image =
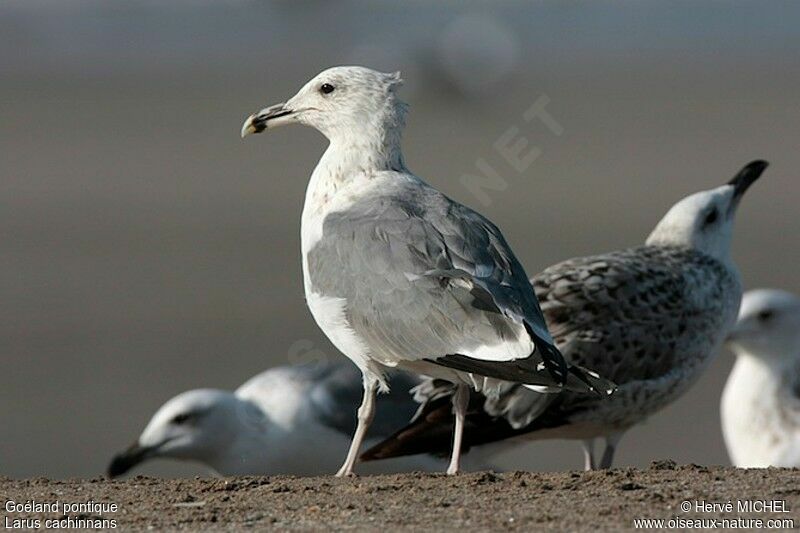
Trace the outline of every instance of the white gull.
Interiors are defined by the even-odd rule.
[[[216,389],[195,389],[178,394],[160,407],[132,446],[114,457],[108,468],[109,477],[117,477],[146,461],[161,458],[194,462],[206,466],[217,475],[320,475],[336,467],[347,450],[356,421],[354,414],[361,396],[360,372],[348,363],[322,363],[277,367],[258,374],[233,392]],[[367,436],[370,443],[387,436],[412,416],[417,406],[407,391],[417,382],[407,376],[393,376],[394,393],[379,398],[379,405],[384,406]],[[429,457],[420,457],[413,460],[367,468],[372,473],[441,469],[443,462]]]
[[[265,108],[244,121],[242,136],[289,123],[300,123],[317,129],[331,141],[310,178],[301,221],[302,256],[306,298],[315,320],[334,345],[363,371],[364,395],[352,444],[338,475],[351,475],[365,432],[373,417],[375,392],[387,388],[383,377],[387,368],[396,368],[444,379],[457,384],[453,405],[456,417],[449,474],[458,471],[465,410],[469,386],[491,393],[503,379],[554,391],[566,387],[574,390],[611,392],[613,385],[587,370],[568,366],[554,345],[525,272],[498,229],[481,215],[443,195],[407,169],[399,146],[406,108],[395,94],[401,83],[399,74],[385,74],[361,67],[333,67],[316,76],[288,101]]]

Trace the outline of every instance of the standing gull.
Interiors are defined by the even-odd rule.
[[[726,342],[736,354],[736,361],[727,382],[722,396],[721,413],[723,434],[731,461],[736,467],[800,467],[800,298],[786,291],[762,289],[747,292],[743,299],[738,321]]]
[[[334,345],[357,365],[363,374],[364,394],[352,443],[338,475],[351,475],[365,432],[373,417],[375,393],[387,389],[384,376],[386,368],[397,368],[457,383],[452,405],[456,416],[449,473],[457,473],[469,386],[491,393],[503,379],[553,390],[611,391],[614,385],[581,368],[568,366],[554,345],[524,271],[498,229],[481,215],[443,195],[407,170],[399,147],[406,107],[395,94],[401,83],[399,73],[385,74],[361,67],[335,67],[320,73],[285,103],[276,104],[250,116],[243,125],[242,136],[295,122],[316,128],[331,141],[310,178],[301,221],[302,258],[306,299],[315,320]]]
[[[680,397],[701,374],[735,321],[741,297],[739,274],[729,254],[734,218],[741,196],[766,168],[767,162],[755,161],[743,168],[728,184],[692,195],[675,204],[653,230],[644,246],[565,261],[547,269],[532,280],[550,330],[567,361],[591,367],[619,384],[614,396],[605,400],[566,392],[556,395],[541,395],[511,383],[497,397],[472,396],[466,424],[464,447],[493,443],[517,437],[524,439],[566,438],[584,441],[585,469],[610,468],[617,445],[624,432]],[[452,419],[443,404],[452,393],[448,384],[431,380],[420,385],[415,394],[423,406],[413,422],[383,443],[366,452],[364,459],[377,459],[424,452],[441,454]],[[594,439],[604,437],[606,446],[599,465],[594,456]]]
[[[165,458],[197,462],[206,466],[218,475],[318,475],[336,467],[349,443],[349,438],[356,424],[354,413],[361,396],[360,374],[352,365],[341,363],[275,367],[253,377],[234,392],[214,389],[196,389],[179,394],[165,403],[154,415],[134,445],[114,457],[108,468],[109,477],[118,477],[147,460]],[[397,375],[390,380],[396,391],[377,402],[384,407],[367,434],[368,442],[388,436],[400,425],[407,422],[417,406],[406,391],[417,382],[406,375]],[[388,472],[400,470],[431,470],[441,468],[441,462],[424,456],[413,461],[385,465],[371,472]]]

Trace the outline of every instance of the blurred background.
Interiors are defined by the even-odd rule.
[[[241,141],[238,132],[247,114],[290,96],[315,73],[331,65],[360,64],[383,70],[402,70],[407,83],[401,94],[412,105],[404,145],[408,167],[454,198],[481,211],[500,226],[530,274],[565,258],[640,244],[669,205],[686,194],[723,183],[752,158],[765,158],[773,164],[740,209],[734,252],[747,287],[776,286],[800,292],[800,221],[796,207],[800,192],[800,5],[794,2],[513,2],[149,1],[6,0],[0,4],[0,264],[0,475],[61,477],[101,475],[111,455],[135,439],[155,409],[176,393],[194,387],[234,388],[261,370],[324,353],[339,358],[305,308],[300,267],[299,221],[306,181],[326,145],[322,136],[300,126]],[[618,465],[646,465],[654,459],[727,464],[718,417],[719,396],[733,357],[723,351],[688,396],[629,433],[618,453]],[[578,443],[545,442],[521,448],[498,461],[505,468],[557,469],[582,467]],[[524,138],[539,156],[519,172],[493,146],[504,135]],[[503,188],[476,193],[461,178],[477,173],[481,159],[503,177]],[[201,468],[156,461],[141,472],[165,475],[201,473]],[[558,127],[522,117],[535,102],[544,105]]]

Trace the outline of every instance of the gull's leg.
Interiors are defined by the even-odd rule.
[[[599,468],[602,469],[607,469],[611,468],[616,447],[624,433],[621,432],[609,434],[605,437],[606,445]]]
[[[456,474],[459,470],[460,464],[460,458],[463,435],[465,416],[468,404],[469,394],[468,386],[464,384],[458,384],[452,399],[453,409],[455,421],[453,446],[450,463],[447,470],[448,475]]]
[[[584,470],[588,471],[596,469],[596,465],[594,455],[594,449],[595,439],[591,438],[582,441],[582,445],[583,449],[585,462],[584,466]]]
[[[358,456],[366,432],[374,417],[377,380],[364,376],[364,390],[362,403],[358,410],[357,419],[357,427],[352,440],[345,462],[336,474],[337,477],[349,476],[354,475],[353,468]]]

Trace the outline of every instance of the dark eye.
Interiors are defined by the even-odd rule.
[[[176,425],[181,425],[185,423],[190,420],[191,416],[189,413],[182,413],[177,415],[173,418],[171,422]]]
[[[328,83],[324,83],[320,88],[320,92],[324,94],[329,94],[333,92],[335,88],[334,87],[334,86]]]
[[[716,222],[718,218],[718,210],[715,208],[709,212],[706,217],[704,221],[704,225],[707,226],[712,224]]]
[[[757,316],[758,321],[763,323],[766,322],[770,321],[774,316],[774,312],[770,310],[766,310],[759,312]]]

